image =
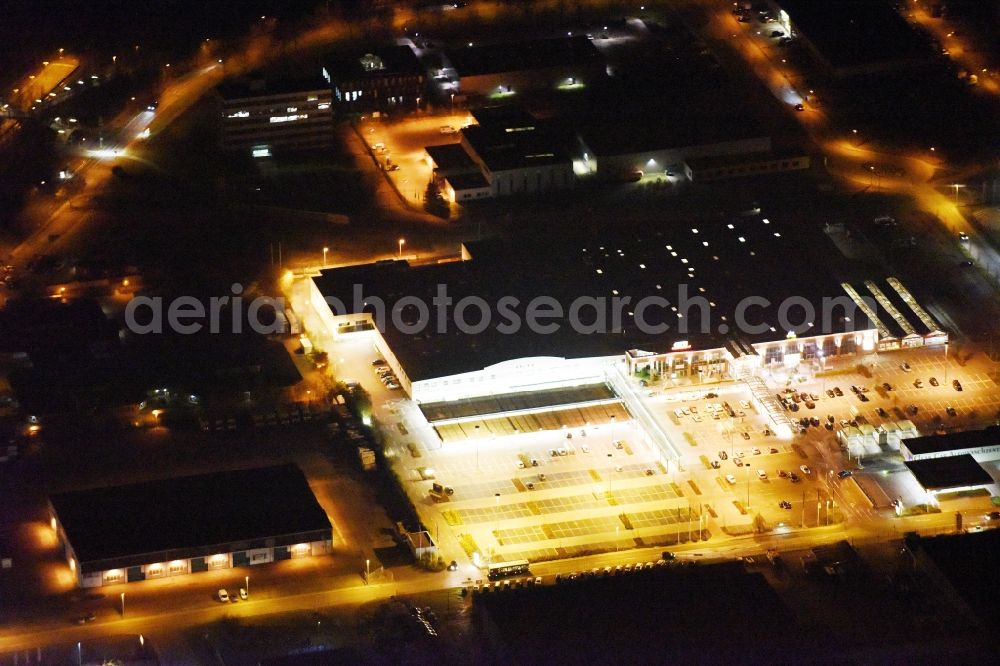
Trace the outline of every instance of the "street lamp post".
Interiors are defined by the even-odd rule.
[[[945,377],[945,382],[948,383],[948,342],[946,341],[944,345],[944,355]]]
[[[249,575],[245,576],[245,590],[248,598],[249,596]]]
[[[495,513],[496,515],[496,519],[495,530],[494,535],[497,542],[497,546],[501,545],[500,544],[499,529],[499,524],[500,516],[499,512],[500,494],[499,492],[495,493],[496,507]]]
[[[369,584],[370,572],[370,559],[366,559],[365,581],[367,586]]]
[[[398,258],[401,259],[402,248],[405,243],[405,239],[401,238],[398,241]]]
[[[323,256],[323,267],[326,268],[327,266],[327,256],[329,249],[329,247],[325,246],[322,248]]]
[[[125,592],[120,593],[121,607],[121,614],[124,619],[125,615]]]
[[[608,478],[608,495],[610,500],[612,493],[612,475],[613,471],[609,467]],[[608,453],[607,456],[610,463],[613,456],[612,453]]]
[[[481,426],[477,425],[474,427],[474,431],[476,443],[476,463],[477,471],[481,471],[480,466],[479,452],[480,442],[479,432]]]

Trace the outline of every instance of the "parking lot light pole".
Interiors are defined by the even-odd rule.
[[[367,586],[369,584],[370,572],[370,559],[366,559],[365,582]]]
[[[481,426],[477,425],[474,427],[474,431],[476,443],[476,464],[477,472],[482,470],[480,468],[479,453],[480,439],[479,435],[480,427]]]
[[[249,575],[245,576],[245,588],[247,595],[248,599],[249,597]]]
[[[323,268],[327,268],[327,256],[329,249],[329,247],[325,246],[322,248],[323,254]]]
[[[946,341],[944,345],[944,355],[945,377],[945,382],[948,383],[948,342]]]
[[[123,619],[125,616],[125,592],[120,593],[121,607],[121,613]]]

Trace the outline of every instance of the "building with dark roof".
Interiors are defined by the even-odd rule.
[[[865,0],[768,0],[773,14],[787,34],[796,38],[805,45],[820,64],[833,76],[840,77],[886,72],[927,65],[933,61],[933,50],[920,32],[910,27],[890,3]]]
[[[325,270],[312,279],[310,303],[333,305],[316,308],[318,317],[333,336],[366,329],[413,399],[424,402],[605,382],[609,365],[623,361],[628,372],[650,371],[674,378],[739,376],[876,349],[879,333],[863,311],[855,311],[829,256],[822,231],[755,215],[665,227],[619,221],[597,233],[563,231],[557,241],[546,234],[514,243],[498,239],[465,244],[461,261],[412,265],[402,260]],[[454,310],[445,310],[443,330],[432,305],[442,285],[454,305],[469,297],[485,303],[466,312],[466,321],[487,323],[466,331],[454,325]],[[556,330],[539,332],[526,325],[526,306],[544,296],[559,310]],[[807,301],[816,317],[804,322],[790,316],[783,303]],[[604,304],[606,317],[596,318],[593,308],[570,315],[582,299]],[[755,303],[744,327],[737,314],[749,298],[766,294],[766,302]],[[395,307],[414,300],[428,305],[426,317],[415,307]],[[508,314],[500,311],[504,297],[517,301]],[[622,299],[618,321],[611,317],[615,299]],[[503,331],[511,317],[521,324]],[[871,313],[884,318],[875,302]]]
[[[909,460],[904,463],[920,485],[928,493],[935,494],[949,492],[955,492],[985,487],[995,483],[992,477],[969,453],[944,457],[915,460]]]
[[[948,457],[969,454],[979,461],[995,460],[1000,457],[1000,426],[993,425],[982,430],[965,431],[903,439],[900,448],[901,454],[906,461],[923,460]]]
[[[332,143],[334,122],[331,106],[331,90],[320,77],[300,78],[266,78],[259,75],[222,85],[217,89],[222,99],[221,123],[223,148],[231,150],[253,150],[254,157],[267,157],[273,147],[296,149],[325,147]]]
[[[418,107],[427,95],[427,79],[425,69],[409,45],[383,45],[364,50],[357,50],[329,55],[322,69],[323,76],[331,87],[335,104],[340,111],[351,112],[402,110],[412,110]]]
[[[460,143],[425,147],[427,155],[447,197],[452,201],[464,201],[481,198],[540,192],[573,187],[579,175],[589,172],[588,150],[574,130],[558,120],[538,120],[519,107],[487,107],[472,114],[478,123],[462,128]]]
[[[1000,567],[996,566],[1000,559],[1000,529],[989,529],[976,533],[923,537],[913,533],[906,536],[905,543],[914,560],[916,569],[922,576],[926,576],[940,588],[963,616],[960,620],[995,628],[1000,624],[996,610],[996,601],[1000,594]]]
[[[479,166],[469,155],[465,148],[459,143],[451,143],[442,145],[428,146],[425,149],[427,157],[434,172],[438,177],[445,177],[462,174],[479,173]]]
[[[331,522],[313,494],[302,471],[293,464],[172,478],[127,485],[61,493],[50,497],[51,521],[64,547],[67,559],[82,588],[199,572],[213,569],[255,565],[289,558],[327,553],[333,548]]]
[[[517,41],[478,45],[449,50],[446,54],[449,66],[456,71],[462,95],[496,99],[503,99],[529,90],[577,88],[592,84],[606,76],[606,66],[600,53],[586,37],[582,36]]]
[[[720,103],[710,111],[684,107],[669,109],[652,116],[647,113],[631,113],[617,109],[612,117],[597,109],[576,120],[576,127],[596,163],[596,172],[599,177],[614,179],[637,173],[643,176],[673,174],[686,175],[685,162],[694,158],[726,156],[731,158],[750,154],[771,152],[772,146],[771,137],[753,117]]]

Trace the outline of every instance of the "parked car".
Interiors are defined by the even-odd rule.
[[[953,388],[957,391],[961,392],[963,389],[962,385],[958,379],[954,379],[952,383]]]
[[[911,367],[907,362],[903,362],[900,366],[901,369],[905,372],[910,372],[912,368]]]
[[[849,477],[852,476],[852,472],[849,470],[841,470],[837,475],[839,478],[844,479]]]
[[[718,453],[719,459],[724,460],[728,459],[728,455],[727,454],[724,450],[720,450]]]
[[[763,469],[758,469],[756,472],[759,479],[761,480],[765,480],[767,479],[767,475],[765,470]]]
[[[219,589],[217,593],[218,599],[220,602],[227,603],[230,601],[228,593],[225,589]]]
[[[929,380],[930,385],[935,387],[939,386],[939,381],[935,378],[937,377],[931,377]]]
[[[246,588],[240,588],[239,593],[239,598],[242,600],[246,601],[248,598],[248,594]]]
[[[806,465],[801,465],[799,469],[805,474],[807,475],[811,474],[811,469]]]
[[[736,482],[736,477],[732,474],[727,474],[725,478],[728,483],[732,485],[735,485],[737,481]]]

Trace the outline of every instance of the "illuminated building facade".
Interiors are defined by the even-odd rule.
[[[410,47],[405,45],[391,45],[374,48],[368,51],[345,53],[330,56],[322,69],[322,73],[332,93],[337,109],[341,112],[355,112],[401,110],[413,110],[420,107],[426,100],[426,72]]]
[[[72,573],[80,587],[94,587],[181,575],[217,569],[246,567],[275,561],[329,553],[333,549],[331,523],[314,496],[303,473],[293,464],[158,480],[136,484],[63,493],[50,497],[50,526],[56,533]]]
[[[252,150],[255,157],[268,157],[272,148],[301,149],[319,148],[331,145],[334,137],[334,124],[330,89],[320,78],[303,81],[268,81],[253,79],[247,83],[222,86],[219,90],[222,97],[221,123],[223,148],[230,150]]]

